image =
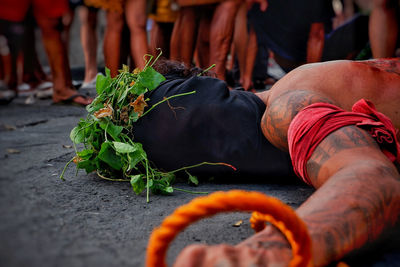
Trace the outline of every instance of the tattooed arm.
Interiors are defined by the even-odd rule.
[[[320,266],[341,258],[351,251],[377,239],[383,230],[394,225],[400,213],[400,177],[396,168],[381,151],[375,141],[364,131],[354,126],[346,126],[332,133],[323,140],[314,152],[307,165],[308,174],[313,185],[319,189],[296,211],[305,222],[312,236],[314,261],[316,265]]]
[[[316,266],[323,265],[340,258],[352,250],[360,247],[368,241],[374,240],[388,225],[393,225],[400,213],[400,185],[399,174],[394,166],[381,151],[376,143],[369,134],[355,126],[348,126],[340,129],[327,136],[316,149],[307,164],[307,172],[314,187],[318,189],[297,211],[306,223],[312,236]],[[322,102],[338,105],[329,98],[311,91],[299,90],[292,90],[270,99],[262,121],[262,129],[265,136],[276,146],[287,151],[287,133],[290,123],[296,114],[303,108],[313,103]]]
[[[311,183],[317,190],[309,199],[300,206],[296,212],[305,222],[310,232],[313,245],[314,265],[323,266],[341,258],[353,250],[377,239],[384,230],[394,225],[400,213],[400,176],[396,168],[381,151],[376,143],[368,133],[354,126],[346,126],[329,134],[317,147],[307,164],[307,170]],[[190,246],[181,253],[177,260],[176,266],[277,266],[285,266],[291,260],[291,251],[285,238],[272,227],[267,228],[234,247],[229,245],[207,246],[202,245]],[[317,102],[335,103],[331,100],[321,95],[308,91],[289,91],[271,100],[262,121],[263,132],[273,144],[283,149],[287,149],[287,132],[289,124],[298,111],[304,107]]]

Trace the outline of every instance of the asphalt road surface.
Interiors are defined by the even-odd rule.
[[[75,154],[68,133],[86,113],[84,108],[72,106],[60,106],[52,105],[50,100],[37,100],[31,105],[24,104],[25,99],[19,98],[8,105],[0,107],[0,266],[59,267],[71,267],[88,266],[105,267],[144,266],[146,249],[149,236],[153,228],[159,225],[163,219],[177,207],[193,199],[195,195],[176,191],[170,196],[150,195],[150,203],[146,203],[145,194],[135,195],[128,183],[119,183],[102,180],[94,174],[87,175],[83,170],[76,173],[74,166],[69,167],[65,174],[66,181],[59,180],[59,176],[65,165]],[[226,243],[235,244],[253,234],[248,221],[249,214],[243,213],[222,214],[196,223],[179,235],[170,248],[167,259],[170,265],[181,249],[190,243],[205,243],[209,244]],[[211,192],[221,190],[239,189],[259,191],[278,198],[293,207],[300,205],[314,190],[304,185],[295,184],[239,183],[231,184],[214,182],[203,182],[197,187],[193,187],[184,182],[179,183],[175,186],[186,189]],[[350,262],[352,266],[400,266],[400,230],[389,235],[375,246],[355,254]],[[243,224],[237,228],[232,225],[243,219]]]

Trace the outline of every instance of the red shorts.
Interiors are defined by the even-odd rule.
[[[307,163],[316,148],[324,138],[331,133],[344,126],[353,125],[365,130],[372,136],[380,147],[383,153],[392,161],[400,162],[400,144],[396,138],[397,130],[393,125],[389,118],[377,111],[371,102],[361,99],[353,105],[351,113],[328,103],[315,103],[303,109],[295,116],[290,124],[288,131],[288,139],[289,151],[292,161],[295,173],[307,183],[311,185],[307,172]]]
[[[0,19],[16,22],[19,22],[23,21],[30,6],[32,6],[34,15],[35,17],[56,18],[60,17],[67,12],[69,7],[68,0],[0,0]]]

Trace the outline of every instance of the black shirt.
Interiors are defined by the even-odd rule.
[[[150,98],[149,107],[166,97],[187,92],[197,91],[193,94],[174,98],[161,104],[140,119],[134,124],[133,134],[136,141],[141,142],[149,158],[157,167],[168,171],[203,162],[224,162],[234,166],[238,169],[235,173],[231,168],[223,166],[204,166],[195,168],[190,171],[195,174],[204,174],[216,176],[237,174],[242,175],[262,176],[266,179],[293,175],[290,159],[288,155],[271,145],[263,135],[260,126],[261,118],[265,110],[265,105],[254,93],[236,90],[229,90],[225,82],[214,78],[197,76],[186,79],[167,79],[156,89],[146,94],[145,98]]]

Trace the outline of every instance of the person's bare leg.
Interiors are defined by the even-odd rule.
[[[184,62],[187,66],[191,66],[194,52],[197,33],[197,26],[196,9],[193,7],[182,7],[175,22],[171,38],[170,51],[170,56],[171,60],[174,60]]]
[[[205,69],[209,67],[213,64],[210,60],[210,30],[212,15],[212,10],[210,7],[199,12],[202,12],[199,24],[198,34],[196,46],[196,65],[203,69]]]
[[[1,71],[0,80],[4,81],[7,85],[9,85],[11,81],[12,77],[12,57],[11,55],[9,46],[6,37],[0,34],[0,57]]]
[[[120,50],[122,31],[124,23],[123,14],[117,12],[111,11],[107,11],[106,15],[106,19],[107,23],[104,38],[104,55],[105,63],[106,67],[110,69],[111,75],[113,77],[117,76],[120,65]]]
[[[146,28],[146,23],[147,19],[146,12],[146,0],[127,0],[125,8],[125,16],[128,26],[130,30],[130,41],[131,53],[135,64],[137,68],[143,69],[145,65],[144,55],[148,53],[147,35]]]
[[[397,32],[399,31],[396,16],[396,9],[397,1],[389,0],[374,0],[373,10],[372,10],[369,21],[369,31],[372,54],[374,58],[385,58],[394,56],[395,52],[397,38],[399,33]]]
[[[97,10],[89,8],[85,6],[81,6],[78,11],[81,23],[80,35],[81,37],[81,42],[83,50],[85,65],[85,74],[83,82],[87,83],[91,81],[96,77],[97,73],[97,41],[98,41],[96,29],[97,23]]]
[[[62,31],[62,25],[61,18],[47,18],[38,16],[36,19],[39,26],[42,32],[43,41],[49,61],[53,80],[53,102],[59,102],[67,99],[77,94],[76,90],[73,87],[66,46],[62,39],[61,33]],[[92,99],[87,99],[81,96],[74,98],[74,102],[86,105],[90,103]]]
[[[157,49],[161,49],[162,53],[162,57],[169,58],[170,50],[170,38],[172,33],[173,23],[159,23],[154,21],[153,24],[150,34],[150,43],[149,48],[152,55],[154,56],[159,54],[159,50]]]
[[[225,80],[226,60],[230,49],[233,36],[235,17],[241,2],[237,0],[226,0],[217,5],[211,24],[210,35],[210,62],[214,63],[216,64],[215,71],[219,79]]]
[[[244,1],[240,6],[235,19],[235,25],[234,29],[233,40],[235,51],[235,55],[237,59],[240,73],[240,84],[243,85],[244,83],[243,74],[244,76],[246,65],[246,57],[248,41],[247,16],[247,6]],[[247,90],[249,88],[243,87]]]
[[[243,76],[243,87],[246,91],[247,90],[251,89],[253,86],[253,71],[255,63],[258,50],[257,37],[255,32],[251,27],[249,34],[249,38],[247,46],[247,55],[245,63],[245,68]]]

